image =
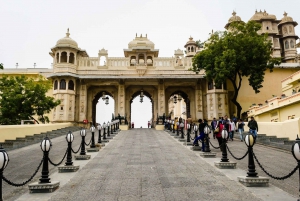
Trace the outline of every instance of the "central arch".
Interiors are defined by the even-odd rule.
[[[105,90],[101,90],[103,91],[98,92],[95,96],[92,102],[92,121],[94,125],[97,123],[96,120],[96,115],[97,109],[96,107],[99,100],[100,99],[102,98],[104,92],[105,96],[106,96],[110,99],[114,99],[113,95],[107,91]],[[114,110],[113,113],[114,114],[115,114]],[[112,119],[108,120],[111,121],[111,120]],[[113,103],[108,103],[111,104]],[[114,103],[115,105],[115,102]],[[114,107],[115,109],[115,106]]]
[[[154,115],[154,104],[152,96],[147,91],[143,91],[143,95],[147,97],[148,98],[149,98],[151,105],[151,122],[152,120],[151,124],[153,125]],[[140,98],[141,91],[137,91],[131,96],[130,103],[130,119],[129,117],[130,124],[132,121],[132,106],[134,99],[138,98],[139,96]],[[142,113],[141,114],[142,116]]]
[[[191,114],[190,109],[190,100],[188,96],[184,91],[180,90],[175,90],[177,91],[173,91],[170,96],[169,101],[171,98],[171,97],[176,95],[180,94],[180,95],[185,103],[186,105],[186,116],[187,118],[190,117]],[[172,111],[169,111],[169,115],[170,117],[170,112]]]

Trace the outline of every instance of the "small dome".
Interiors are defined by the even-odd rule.
[[[70,33],[69,34],[69,29],[67,29],[66,37],[59,39],[56,44],[56,47],[69,47],[78,48],[78,46],[77,42],[73,40],[73,39],[69,37]]]
[[[280,25],[281,24],[287,22],[294,22],[292,17],[287,16],[287,14],[285,11],[283,15],[285,16],[281,19]]]
[[[141,47],[147,48],[148,46],[148,48],[151,47],[149,48],[154,49],[154,43],[147,38],[147,34],[146,33],[146,37],[142,37],[142,36],[141,34],[139,38],[136,34],[136,36],[135,39],[128,43],[128,48]]]
[[[242,21],[240,17],[236,15],[236,12],[234,11],[233,10],[232,17],[229,18],[228,23],[230,23],[238,21]]]
[[[192,39],[194,38],[190,36],[189,41],[188,40],[184,47],[187,47],[189,45],[196,45],[196,42]]]

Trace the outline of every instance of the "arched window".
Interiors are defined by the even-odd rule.
[[[188,52],[190,52],[190,47],[188,47]]]
[[[67,52],[62,52],[61,54],[61,58],[60,62],[63,63],[63,62],[67,62]]]
[[[294,48],[295,47],[294,44],[294,40],[290,40],[290,48]]]
[[[60,89],[66,89],[66,82],[63,78],[60,82]]]
[[[287,39],[285,42],[285,49],[289,49],[289,43]]]
[[[75,59],[74,54],[75,53],[70,53],[69,62],[70,63],[74,64]]]
[[[59,53],[57,53],[56,56],[56,63],[59,63]]]
[[[57,90],[58,86],[58,81],[56,79],[54,82],[54,90]]]
[[[191,52],[194,52],[194,47],[191,47]]]
[[[74,90],[74,83],[71,79],[68,83],[68,89],[70,90]]]

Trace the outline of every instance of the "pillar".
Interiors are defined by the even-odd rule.
[[[79,117],[79,121],[81,121],[81,122],[85,119],[87,118],[87,91],[87,86],[85,85],[81,85],[80,88],[80,106]]]

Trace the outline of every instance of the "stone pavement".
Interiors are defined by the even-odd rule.
[[[80,164],[80,170],[75,173],[57,173],[57,169],[50,165],[52,174],[50,176],[51,180],[63,179],[60,188],[53,193],[41,194],[28,194],[28,187],[19,188],[3,186],[4,200],[121,200],[284,200],[296,200],[297,193],[293,191],[294,197],[273,186],[262,188],[247,188],[237,182],[236,177],[245,175],[245,171],[240,169],[247,169],[247,160],[238,161],[238,170],[219,170],[212,165],[213,161],[219,161],[219,159],[205,159],[200,157],[198,152],[194,152],[176,140],[164,131],[158,131],[151,129],[135,129],[127,131],[122,131],[99,152],[93,154],[92,159]],[[15,158],[3,174],[12,181],[23,174],[22,181],[29,178],[40,160],[42,152],[38,150],[40,145],[33,145],[9,152],[10,157]],[[294,159],[287,157],[291,154],[263,147],[259,150],[257,145],[255,149],[256,156],[261,156],[261,163],[265,164],[265,160],[274,163],[277,167],[271,164],[266,163],[266,167],[273,173],[274,168],[285,176],[290,161],[291,166],[296,164]],[[52,141],[56,148],[50,151],[50,156],[53,161],[61,159],[66,147],[65,137],[60,137]],[[233,141],[228,144],[233,153],[240,157],[246,149],[244,143]],[[79,132],[75,133],[75,139],[74,148],[79,146]],[[292,188],[298,189],[298,184],[294,185],[291,181]],[[274,160],[273,152],[279,158]],[[34,180],[39,178],[41,173],[39,172]],[[294,174],[292,181],[298,181]],[[81,162],[73,160],[74,165]],[[219,158],[220,152],[216,151]],[[230,161],[233,158],[229,156]]]

